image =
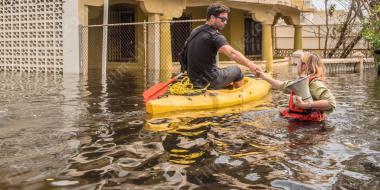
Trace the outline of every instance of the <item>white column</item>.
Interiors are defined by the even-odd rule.
[[[148,21],[151,22],[157,22],[157,24],[148,24],[148,64],[149,70],[159,70],[160,68],[160,25],[159,23],[160,19],[160,15],[158,14],[154,14],[154,13],[148,15]]]
[[[150,13],[148,16],[148,21],[151,22],[157,22],[157,24],[148,24],[148,40],[147,44],[148,64],[148,81],[154,82],[155,83],[159,81],[160,67],[160,23],[159,25],[160,18],[160,14],[154,13]]]
[[[80,73],[79,49],[79,1],[64,1],[63,8],[64,11],[63,16],[63,73]]]

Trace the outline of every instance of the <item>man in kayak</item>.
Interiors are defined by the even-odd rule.
[[[236,89],[244,84],[242,70],[237,66],[231,66],[223,68],[218,68],[216,64],[216,56],[218,52],[225,55],[234,61],[249,68],[252,72],[256,74],[256,71],[262,71],[260,67],[256,65],[241,53],[233,48],[227,41],[227,40],[219,31],[224,28],[228,21],[228,16],[230,9],[226,6],[220,3],[213,3],[207,9],[207,23],[196,28],[192,31],[185,45],[184,51],[186,51],[185,57],[187,64],[186,70],[193,85],[201,88],[209,85],[208,88],[215,89],[221,89],[232,83]]]

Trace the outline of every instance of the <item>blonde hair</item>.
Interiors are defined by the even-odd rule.
[[[320,57],[320,56],[315,53],[309,52],[304,52],[301,58],[301,64],[305,64],[305,68],[302,72],[307,75],[311,75],[311,77],[315,77],[321,80],[324,80],[325,78],[325,72],[326,70],[324,65]]]

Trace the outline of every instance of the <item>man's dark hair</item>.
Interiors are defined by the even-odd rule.
[[[209,6],[207,9],[207,20],[209,20],[211,16],[212,15],[216,17],[217,17],[222,13],[228,13],[230,12],[230,8],[220,3],[214,3],[210,5]]]

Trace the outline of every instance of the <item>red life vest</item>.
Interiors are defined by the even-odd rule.
[[[323,111],[317,110],[304,110],[296,107],[293,101],[293,96],[296,94],[292,91],[290,95],[289,102],[289,108],[284,110],[280,111],[281,116],[288,119],[296,119],[302,121],[324,121],[326,118],[326,116]],[[309,85],[315,78],[316,80],[316,77],[310,77],[309,81]]]

